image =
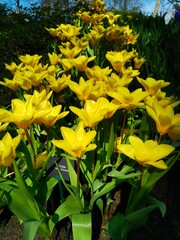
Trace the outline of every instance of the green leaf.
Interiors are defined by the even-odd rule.
[[[136,211],[131,214],[124,216],[123,214],[117,213],[109,222],[106,226],[113,240],[125,240],[127,236],[128,232],[129,232],[134,229],[136,229],[141,226],[145,224],[149,215],[152,211],[156,209],[157,206],[156,205],[152,205],[147,207],[146,207]]]
[[[73,186],[77,186],[77,175],[73,165],[72,164],[72,163],[68,156],[66,154],[66,161],[68,168],[69,176],[71,185]]]
[[[37,221],[30,221],[24,222],[22,232],[22,240],[34,240],[35,236],[40,224],[41,224],[41,220]]]
[[[103,187],[106,183],[103,182],[98,179],[96,179],[93,184],[93,191],[96,192],[99,188]]]
[[[106,162],[109,163],[111,156],[114,151],[114,137],[115,139],[114,132],[114,126],[113,122],[112,122],[110,130],[110,135],[108,145],[106,158]]]
[[[21,175],[15,161],[13,163],[15,173],[15,177],[19,191],[22,196],[24,196],[24,198],[29,205],[30,208],[35,215],[40,216],[41,216],[41,214],[39,210],[38,206],[35,200],[31,194],[28,190],[28,188],[25,183],[21,176]],[[13,197],[12,200],[13,201],[14,201]],[[25,205],[26,207],[26,203],[24,203]]]
[[[122,180],[117,179],[113,179],[112,181],[104,185],[97,190],[94,194],[90,201],[90,208],[92,208],[95,201],[100,197],[108,193],[118,186],[122,183]]]
[[[157,199],[153,196],[148,196],[148,202],[152,204],[152,205],[156,205],[159,209],[162,215],[162,217],[164,217],[166,213],[166,204],[163,202]]]
[[[31,198],[30,200],[27,195],[20,191],[19,189],[15,188],[10,192],[9,193],[5,193],[7,198],[8,204],[9,209],[20,219],[24,222],[31,220],[39,220],[41,219],[41,215],[36,211],[38,209],[34,208],[34,201],[33,203]]]
[[[82,210],[80,205],[76,198],[72,195],[69,195],[63,203],[58,207],[53,216],[52,221],[55,224],[62,220],[63,219],[71,215],[76,214],[81,212],[81,210]]]
[[[81,213],[72,215],[71,222],[72,220],[72,227],[74,240],[91,240],[92,238],[92,229],[91,216],[91,212],[87,213]]]
[[[125,174],[121,172],[116,170],[112,170],[112,171],[108,173],[108,176],[123,180],[125,180],[131,178],[137,177],[141,175],[141,173],[133,173]]]
[[[52,192],[55,187],[58,183],[58,179],[52,177],[50,178],[46,178],[41,180],[41,182],[40,182],[38,187],[38,191],[36,195],[36,198],[41,205],[43,206],[47,201],[51,195]]]

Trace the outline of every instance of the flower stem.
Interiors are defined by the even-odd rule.
[[[80,158],[77,158],[77,187],[79,190],[80,186]]]
[[[29,142],[33,153],[34,162],[34,166],[36,169],[36,156],[34,146],[30,135],[27,129],[25,129],[26,136]]]
[[[120,135],[121,141],[121,143],[123,139],[123,135],[125,127],[125,126],[127,115],[127,111],[125,111],[123,121],[121,130]]]
[[[158,145],[159,145],[162,139],[162,135],[160,135],[158,141]]]

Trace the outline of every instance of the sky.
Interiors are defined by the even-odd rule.
[[[155,6],[156,0],[140,0],[143,4],[143,8],[140,10],[144,13],[150,15],[152,14]],[[36,0],[29,0],[31,1],[25,0],[20,0],[20,4],[21,3],[23,7],[29,7],[30,5],[30,3],[35,3],[38,1]],[[172,9],[172,7],[168,5],[167,4],[165,8],[160,7],[159,13],[163,13],[168,11],[168,10]],[[6,3],[7,5],[11,3],[12,6],[12,2],[16,0],[0,0],[0,3]]]

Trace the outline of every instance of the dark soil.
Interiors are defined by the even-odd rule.
[[[180,181],[180,161],[178,161],[170,172],[163,178],[159,181],[157,185],[153,191],[153,195],[159,199],[165,202],[167,207],[167,213],[163,219],[159,210],[154,211],[149,217],[146,225],[135,230],[129,233],[127,240],[180,240]],[[0,209],[0,240],[22,240],[21,226],[15,216],[13,216],[7,208],[3,208],[5,209]],[[65,218],[64,222],[59,225],[54,233],[53,240],[73,240],[71,233],[71,229],[70,222]],[[95,229],[93,232],[93,240],[110,240],[109,235],[104,232],[99,238],[100,226],[101,218],[97,216],[98,211],[94,211],[96,212],[93,216],[93,229]],[[116,209],[119,202],[120,195],[117,190],[115,196],[115,200],[114,205],[111,205],[110,218]],[[37,236],[34,240],[42,240],[44,239]]]

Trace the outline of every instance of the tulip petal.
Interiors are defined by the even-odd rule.
[[[167,169],[167,166],[163,160],[158,160],[160,161],[152,162],[150,161],[145,163],[148,165],[150,165],[155,167],[159,169],[164,169],[162,170]]]

